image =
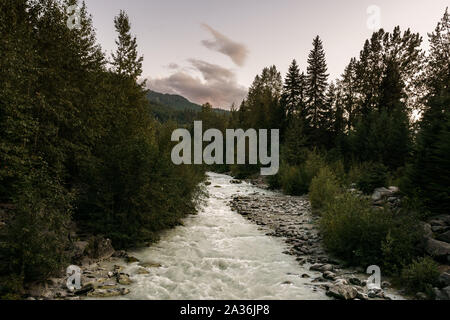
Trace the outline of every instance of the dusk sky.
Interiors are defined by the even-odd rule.
[[[113,23],[114,16],[122,9],[128,13],[132,26],[132,33],[137,36],[140,54],[144,55],[144,77],[149,79],[150,88],[156,91],[181,94],[192,101],[201,104],[208,101],[217,107],[227,108],[234,102],[239,105],[254,78],[264,67],[274,64],[284,76],[291,61],[295,58],[302,70],[306,71],[306,62],[314,36],[319,35],[323,41],[331,81],[340,76],[351,57],[358,56],[364,42],[373,32],[367,25],[375,15],[366,11],[372,4],[380,7],[381,27],[390,32],[397,24],[404,30],[409,27],[423,36],[425,50],[428,46],[427,32],[432,32],[449,4],[449,0],[317,0],[313,1],[291,0],[93,0],[86,0],[89,11],[92,15],[99,42],[107,53],[114,50],[116,36]]]

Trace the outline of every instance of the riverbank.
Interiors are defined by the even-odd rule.
[[[205,186],[208,196],[198,214],[186,217],[181,225],[161,233],[159,241],[151,246],[128,251],[111,251],[105,239],[102,259],[98,260],[80,257],[82,289],[73,291],[67,289],[65,277],[51,279],[34,290],[29,299],[189,299],[269,299],[284,299],[291,300],[340,298],[377,299],[399,298],[391,290],[369,292],[363,287],[368,275],[342,268],[340,261],[328,257],[322,248],[316,226],[316,217],[312,216],[307,197],[291,197],[263,189],[264,185],[255,186],[247,182],[238,181],[227,175],[209,173]],[[86,243],[78,243],[81,251],[86,252]]]
[[[312,271],[320,271],[320,275],[315,277],[308,273],[303,274],[300,276],[310,279],[311,284],[316,287],[325,290],[327,295],[334,298],[347,300],[356,299],[366,300],[377,299],[403,299],[391,286],[390,282],[382,276],[381,289],[368,289],[367,282],[369,275],[363,270],[345,269],[343,261],[330,257],[324,250],[321,243],[321,237],[318,230],[318,217],[312,214],[311,207],[307,196],[289,196],[274,191],[269,194],[257,193],[246,196],[235,195],[230,203],[231,207],[238,213],[259,226],[267,235],[281,238],[289,246],[285,253],[294,256],[300,265]],[[259,178],[254,183],[260,188],[267,188]]]

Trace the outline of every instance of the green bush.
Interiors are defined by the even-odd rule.
[[[422,292],[427,294],[431,299],[432,295],[432,288],[437,285],[438,282],[439,272],[437,263],[432,259],[428,257],[424,258],[420,258],[414,261],[402,271],[400,280],[402,285],[407,289],[409,293],[413,293]]]
[[[320,225],[325,247],[331,252],[344,259],[352,265],[359,265],[364,267],[375,264],[383,267],[386,273],[395,273],[404,265],[408,263],[416,256],[417,244],[420,238],[419,225],[415,218],[403,213],[395,214],[387,209],[376,209],[372,208],[370,201],[356,196],[349,193],[345,193],[328,204],[323,211]]]
[[[366,194],[372,194],[373,190],[379,187],[385,187],[387,182],[388,173],[388,169],[383,164],[377,163],[365,163],[361,168],[360,175],[357,181],[358,188]]]
[[[268,183],[269,189],[273,190],[277,190],[281,188],[282,187],[281,182],[280,176],[280,172],[275,175],[268,176],[266,179],[267,183]]]
[[[332,162],[329,166],[330,168],[331,169],[340,185],[347,185],[351,183],[348,180],[348,176],[345,169],[344,164],[342,160]]]
[[[305,183],[307,184],[308,188],[313,178],[319,174],[319,172],[322,168],[327,166],[327,164],[324,158],[315,150],[308,152],[307,158],[304,164],[305,180],[306,178]]]
[[[280,180],[283,191],[287,194],[292,195],[302,195],[308,193],[308,187],[309,183],[307,181],[307,176],[303,168],[304,167],[290,166],[286,166],[281,169],[280,175]]]
[[[331,202],[335,201],[335,197],[339,194],[340,190],[339,184],[335,175],[328,167],[325,167],[320,170],[318,176],[314,177],[311,183],[309,190],[309,198],[313,209],[321,209]]]
[[[314,177],[318,175],[320,169],[326,166],[325,162],[321,155],[314,150],[309,152],[306,160],[304,164],[297,166],[293,166],[285,165],[280,168],[280,172],[279,174],[278,181],[274,179],[273,184],[279,183],[282,189],[286,194],[293,195],[302,195],[308,193],[311,182]]]

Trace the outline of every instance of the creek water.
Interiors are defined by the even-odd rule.
[[[295,257],[281,253],[287,249],[282,239],[268,236],[254,224],[230,209],[229,202],[234,195],[244,195],[254,193],[271,193],[246,183],[232,185],[230,176],[208,172],[209,184],[206,188],[209,195],[198,214],[190,216],[183,220],[183,225],[162,233],[160,241],[150,247],[128,252],[143,262],[151,262],[162,266],[148,268],[149,274],[137,274],[138,262],[126,266],[124,272],[129,273],[133,282],[129,288],[131,293],[119,299],[185,299],[189,300],[218,299],[288,299],[328,299],[322,290],[314,288],[310,283],[310,279],[300,277],[306,273],[313,277],[321,274],[307,270],[296,262]]]

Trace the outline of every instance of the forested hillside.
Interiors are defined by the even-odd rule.
[[[132,37],[130,21],[123,11],[115,19],[117,51],[110,57],[106,56],[97,44],[91,18],[83,5],[81,12],[81,29],[68,29],[66,9],[76,1],[48,1],[5,0],[0,3],[0,221],[0,296],[19,293],[23,283],[43,279],[62,270],[69,264],[74,239],[70,236],[75,223],[77,231],[110,237],[116,249],[129,247],[155,239],[156,231],[178,224],[180,218],[194,211],[198,185],[203,176],[201,168],[174,166],[170,160],[172,126],[159,123],[151,115],[144,85],[137,82],[142,72],[142,59],[139,55],[136,37]]]

